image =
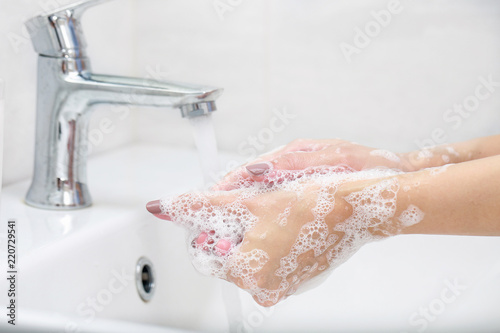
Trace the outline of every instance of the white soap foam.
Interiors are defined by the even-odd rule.
[[[388,169],[374,169],[357,172],[345,165],[325,167],[314,167],[299,171],[272,171],[272,175],[262,183],[255,183],[248,179],[241,177],[235,181],[236,190],[225,192],[191,193],[175,198],[161,199],[162,212],[168,215],[173,222],[181,224],[188,229],[191,242],[189,250],[195,267],[204,274],[226,279],[235,280],[261,302],[274,304],[296,291],[301,284],[320,272],[336,267],[347,259],[364,244],[370,241],[380,239],[385,236],[399,233],[398,225],[392,225],[391,220],[396,210],[396,202],[399,185],[396,178],[383,178],[396,175],[401,172]],[[287,254],[279,259],[279,267],[274,270],[274,278],[280,280],[276,288],[269,289],[259,286],[260,280],[254,277],[271,259],[268,253],[257,248],[247,252],[240,251],[244,236],[259,223],[259,218],[250,212],[246,204],[247,200],[266,194],[278,191],[293,193],[297,203],[306,194],[314,193],[316,200],[310,211],[312,217],[301,226]],[[367,179],[377,179],[374,184],[352,193],[343,199],[352,208],[352,214],[343,221],[332,226],[327,223],[326,218],[335,209],[337,189],[344,183]],[[286,226],[294,203],[290,202],[277,215],[276,223],[282,227]],[[226,240],[233,244],[226,255],[220,253],[216,245],[221,240]],[[307,253],[312,254],[315,262],[302,268],[299,257]],[[203,233],[207,236],[203,240],[197,237]]]
[[[407,209],[401,213],[401,214],[398,218],[398,219],[401,223],[403,227],[408,227],[416,224],[422,221],[424,217],[424,212],[420,210],[417,206],[413,205],[409,205]]]
[[[452,164],[448,164],[439,167],[429,168],[431,177],[432,176],[435,176],[440,174],[447,170],[447,169]]]
[[[459,157],[459,153],[452,147],[450,146],[446,146],[445,148],[449,154],[451,154],[457,157]]]
[[[281,227],[285,227],[287,224],[287,220],[289,215],[290,215],[292,205],[290,202],[289,204],[282,213],[279,214],[278,217],[277,221],[278,223]]]
[[[390,151],[386,150],[376,149],[378,150],[372,150],[370,153],[371,156],[377,156],[382,157],[390,161],[398,163],[400,162],[400,157],[396,154]]]
[[[423,148],[425,149],[420,150],[417,155],[419,159],[428,159],[433,157],[433,154],[431,150],[427,148]]]

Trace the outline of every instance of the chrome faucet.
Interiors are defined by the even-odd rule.
[[[32,183],[26,197],[27,204],[40,208],[64,210],[82,208],[91,205],[91,197],[86,184],[87,142],[89,120],[92,112],[92,106],[105,103],[138,105],[179,108],[183,117],[193,117],[207,114],[216,110],[215,101],[222,93],[222,89],[209,87],[134,78],[100,75],[91,72],[90,62],[86,55],[85,44],[80,24],[80,17],[86,8],[108,0],[81,1],[48,14],[39,15],[26,22],[35,50],[38,54],[37,111],[34,173]]]

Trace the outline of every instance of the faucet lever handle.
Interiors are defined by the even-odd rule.
[[[78,58],[85,57],[85,42],[83,32],[80,25],[80,19],[83,12],[90,7],[106,2],[111,0],[91,0],[87,1],[80,1],[54,10],[49,13],[44,13],[34,17],[25,22],[26,27],[30,34],[33,45],[36,52],[42,55],[52,57],[63,57]]]

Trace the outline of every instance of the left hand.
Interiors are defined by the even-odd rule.
[[[314,140],[310,139],[300,139],[292,142],[282,148],[262,156],[257,159],[234,170],[226,175],[213,189],[218,190],[229,190],[250,185],[254,182],[264,182],[269,178],[273,178],[276,172],[283,170],[303,170],[311,167],[345,165],[357,171],[378,167],[383,167],[400,170],[406,172],[415,170],[415,166],[408,160],[408,154],[398,154],[385,150],[377,149],[364,146],[343,140],[335,139]]]

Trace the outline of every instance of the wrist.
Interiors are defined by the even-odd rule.
[[[419,155],[419,151],[410,151],[412,152],[400,153],[397,155],[400,157],[401,163],[401,167],[402,171],[407,172],[414,172],[426,167],[421,155]]]
[[[398,180],[399,188],[397,196],[397,206],[392,221],[392,227],[396,234],[404,234],[411,233],[412,227],[422,221],[425,214],[418,205],[420,201],[416,199],[421,195],[420,186],[426,181],[422,177],[429,171],[417,171],[415,172],[407,173],[396,176]]]
[[[470,146],[463,150],[462,147],[455,147],[451,145],[442,145],[440,146],[430,147],[402,154],[403,166],[406,168],[402,171],[411,172],[418,171],[423,169],[442,166],[448,164],[455,164],[470,160],[470,159],[473,154],[470,150]]]
[[[400,183],[400,178],[398,174],[397,176],[392,176],[349,182],[342,185],[337,192],[335,208],[331,221],[335,224],[341,224],[341,231],[350,230],[357,230],[362,233],[358,236],[366,242],[403,233],[403,228],[412,224],[413,221],[419,218],[420,212],[412,206],[407,205],[408,197],[404,191]]]

